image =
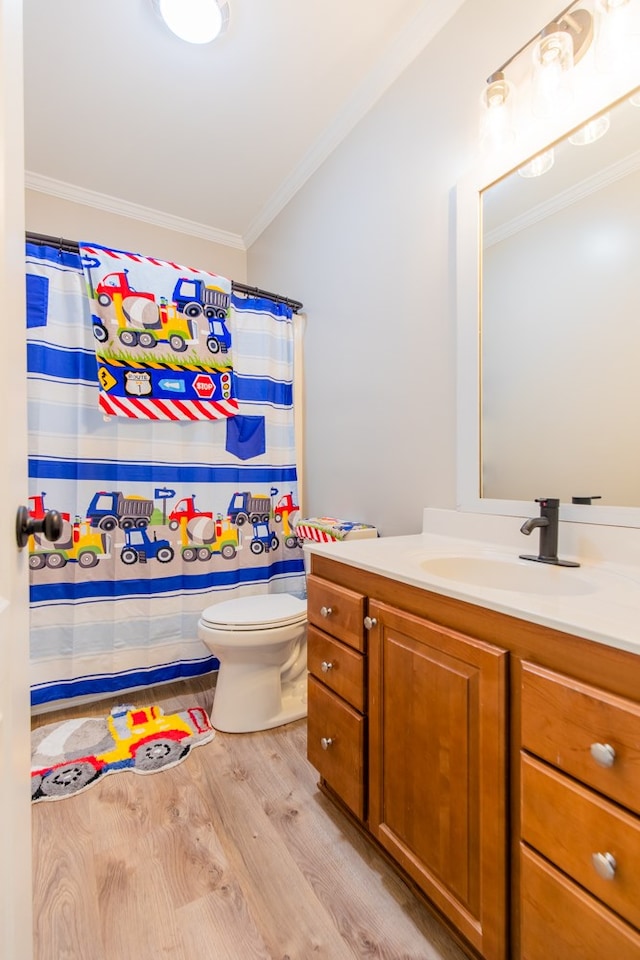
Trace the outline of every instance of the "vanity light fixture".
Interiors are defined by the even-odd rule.
[[[229,18],[229,11],[228,4],[219,0],[152,0],[154,7],[170,30],[178,37],[186,42],[196,44],[203,44],[210,43],[226,29]]]
[[[524,178],[532,178],[541,176],[553,167],[555,158],[553,148],[539,154],[518,169],[518,174]]]
[[[598,140],[608,131],[610,124],[610,118],[608,113],[604,113],[593,119],[581,127],[569,136],[569,142],[574,145],[588,145]]]
[[[515,91],[513,85],[505,77],[505,71],[526,49],[531,48],[532,64],[531,78],[533,89],[531,101],[533,113],[539,117],[555,117],[567,107],[572,97],[572,75],[574,66],[580,61],[590,47],[593,38],[594,18],[590,11],[575,5],[582,0],[574,0],[537,34],[530,39],[489,77],[481,100],[483,117],[481,129],[486,130],[488,121],[487,116],[505,110],[509,104],[513,110]],[[498,125],[515,131],[514,118],[510,117],[508,123],[502,119]],[[625,3],[629,0],[598,0],[603,3]]]

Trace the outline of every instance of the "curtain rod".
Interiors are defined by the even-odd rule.
[[[297,313],[304,307],[301,302],[251,286],[232,280],[232,290],[237,293],[267,298],[279,303],[283,303],[292,309],[293,313]],[[64,252],[79,253],[79,242],[70,240],[26,231],[26,238],[27,242],[54,247]]]

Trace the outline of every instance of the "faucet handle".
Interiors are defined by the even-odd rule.
[[[542,497],[544,498],[536,498],[535,502],[539,504],[543,507],[558,508],[560,504],[560,500],[557,498]]]
[[[577,504],[590,505],[594,499],[595,500],[602,499],[601,495],[592,495],[590,496],[572,496],[572,504]]]

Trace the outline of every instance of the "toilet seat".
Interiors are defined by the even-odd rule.
[[[306,620],[307,612],[306,602],[289,594],[268,594],[233,599],[214,604],[205,609],[201,616],[202,626],[221,631],[252,631],[267,630],[301,623]]]

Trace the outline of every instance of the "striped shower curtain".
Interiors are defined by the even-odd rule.
[[[38,534],[30,538],[32,703],[36,706],[76,697],[95,697],[216,670],[217,663],[196,635],[200,611],[215,601],[254,593],[287,592],[304,597],[303,557],[294,529],[299,510],[292,397],[294,344],[291,308],[266,300],[232,296],[227,325],[232,337],[233,375],[239,415],[216,421],[147,421],[105,416],[99,408],[94,326],[80,255],[30,243],[26,244],[30,514],[37,520],[49,509],[61,513],[63,534],[52,544]]]

